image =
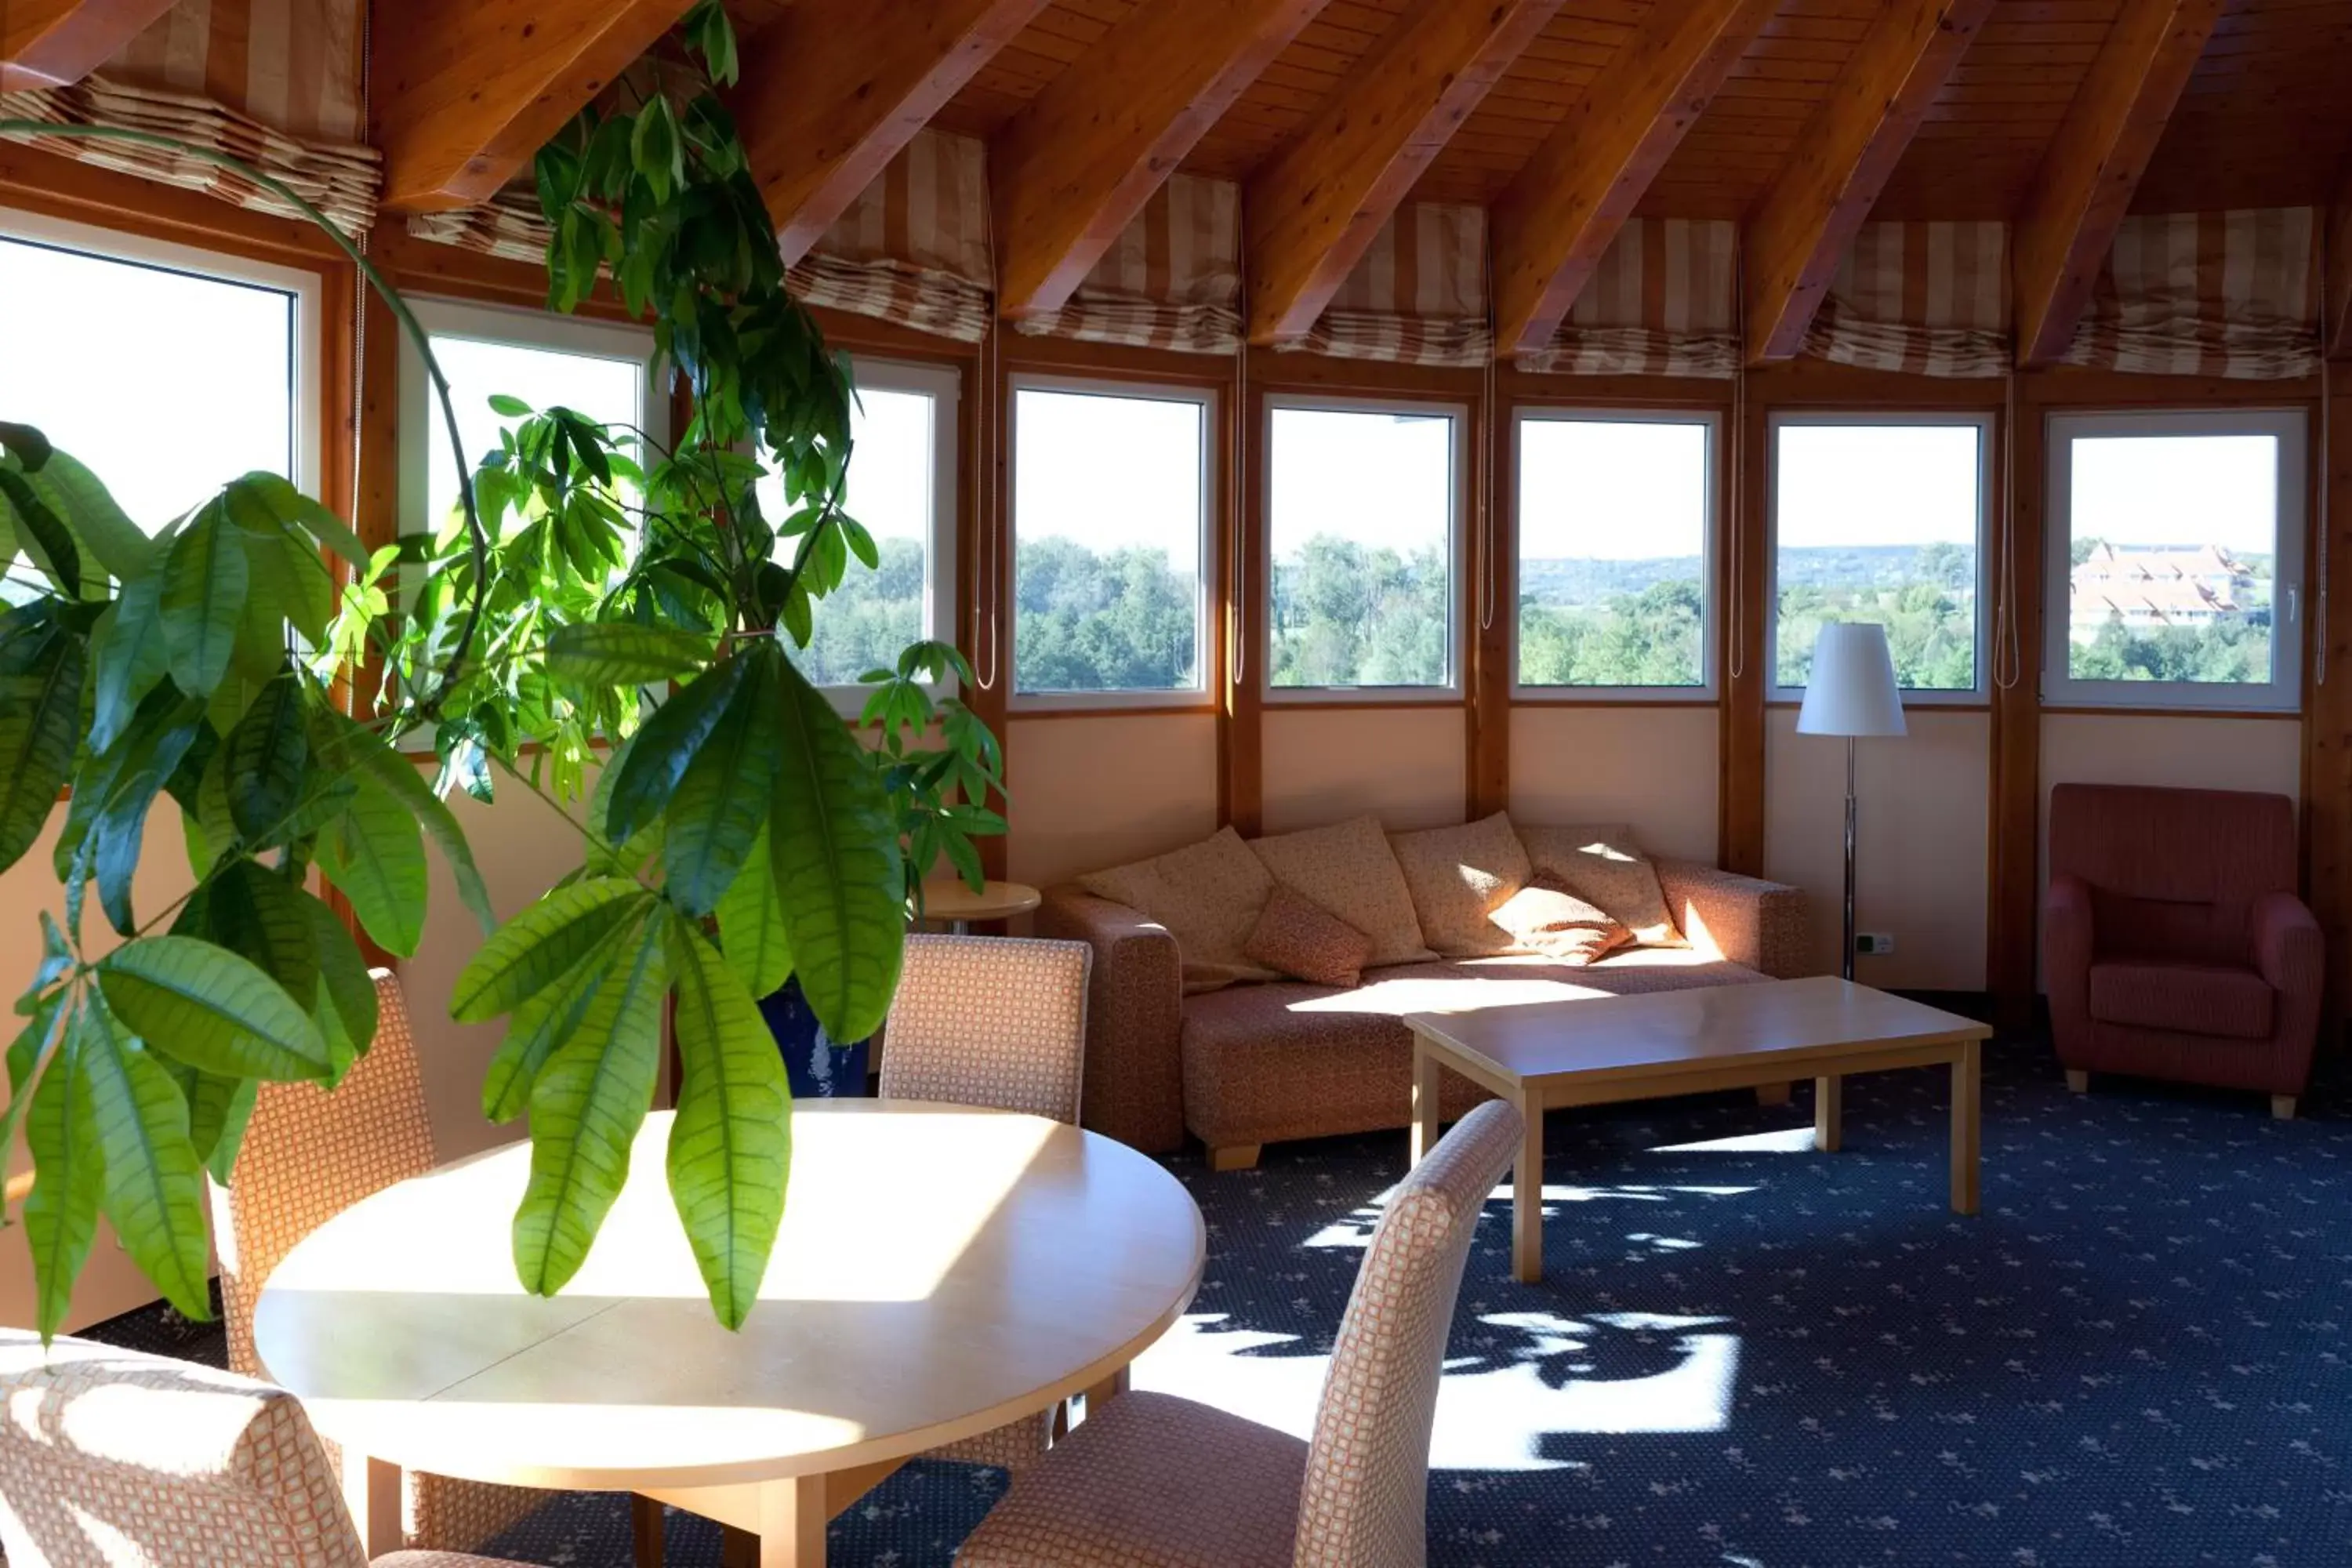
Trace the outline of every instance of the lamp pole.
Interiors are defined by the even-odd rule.
[[[1856,921],[1857,776],[1857,738],[1848,735],[1847,745],[1844,813],[1842,977],[1851,983],[1855,977]]]

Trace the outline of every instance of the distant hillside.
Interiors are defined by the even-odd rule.
[[[1692,580],[1701,575],[1700,557],[1675,557],[1616,560],[1544,558],[1524,560],[1521,564],[1521,594],[1525,601],[1564,606],[1603,603],[1614,596],[1637,594],[1658,582]],[[1842,589],[1897,587],[1920,576],[1921,547],[1907,545],[1790,548],[1779,552],[1779,575],[1781,587],[1806,585]]]

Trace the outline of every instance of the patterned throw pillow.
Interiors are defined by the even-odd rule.
[[[1624,826],[1601,826],[1521,827],[1518,832],[1536,873],[1549,873],[1561,886],[1581,897],[1626,927],[1638,945],[1679,948],[1690,945],[1675,930],[1654,867]]]
[[[1373,950],[1371,938],[1286,888],[1276,885],[1243,951],[1246,959],[1315,984],[1349,988],[1360,984],[1362,967]]]
[[[1207,840],[1154,858],[1080,877],[1078,882],[1089,893],[1134,909],[1167,928],[1178,942],[1186,994],[1215,990],[1238,981],[1266,981],[1276,978],[1275,972],[1251,963],[1242,952],[1275,885],[1265,868],[1230,826]]]
[[[1498,812],[1480,821],[1454,826],[1390,835],[1389,841],[1405,879],[1425,942],[1446,957],[1475,957],[1510,952],[1516,944],[1512,935],[1489,918],[1526,884],[1532,871],[1528,857],[1507,814]]]
[[[1494,912],[1493,923],[1507,931],[1521,949],[1547,955],[1563,964],[1581,967],[1633,941],[1631,931],[1606,913],[1564,887],[1557,879],[1541,872]]]
[[[1379,820],[1369,814],[1338,825],[1255,840],[1250,846],[1274,879],[1370,936],[1373,941],[1372,966],[1433,960],[1436,955],[1427,948],[1402,872]]]

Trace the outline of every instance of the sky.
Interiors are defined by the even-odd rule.
[[[1706,531],[1708,427],[1701,424],[1528,417],[1518,426],[1520,554],[1525,558],[1643,559],[1702,555]]]
[[[876,537],[910,538],[928,546],[935,468],[933,397],[928,394],[893,389],[861,389],[852,410],[853,457],[844,499],[845,510]],[[772,474],[759,487],[763,512],[772,523],[784,519],[781,479]]]
[[[447,379],[470,469],[499,445],[500,428],[511,422],[490,408],[488,400],[493,394],[513,395],[540,411],[561,405],[600,423],[643,426],[646,374],[639,362],[557,351],[546,348],[433,334],[434,354]],[[457,489],[446,426],[436,399],[428,396],[426,407],[429,441],[427,477],[428,516],[437,525],[457,503]]]
[[[2270,435],[2075,437],[2073,445],[2070,524],[2072,537],[2102,539],[2116,543],[2188,546],[2218,543],[2235,552],[2268,554],[2276,550],[2278,442]]]
[[[0,419],[30,424],[93,470],[132,520],[152,533],[240,474],[260,469],[293,477],[292,382],[296,298],[287,292],[11,240],[0,242]]]
[[[1978,541],[1980,503],[1979,427],[1974,424],[1845,426],[1791,423],[1777,426],[1776,521],[1780,545],[1802,547],[1952,543],[1974,547]]]
[[[1409,557],[1433,545],[1443,555],[1448,543],[1457,491],[1454,474],[1455,421],[1449,416],[1407,416],[1387,411],[1276,407],[1271,413],[1269,546],[1276,562],[1294,559],[1316,535],[1329,533]]]
[[[1178,573],[1192,574],[1201,569],[1206,407],[1191,400],[1109,395],[1027,387],[1015,394],[1013,424],[1013,519],[1022,539],[1067,536],[1101,553],[1140,545],[1160,549]]]

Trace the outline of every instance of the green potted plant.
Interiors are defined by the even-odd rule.
[[[969,675],[951,647],[919,643],[871,677],[863,744],[793,664],[828,594],[877,552],[841,503],[850,457],[850,372],[788,292],[763,206],[711,80],[732,78],[735,39],[718,0],[705,0],[680,25],[686,56],[709,73],[615,112],[587,111],[540,156],[552,308],[570,310],[607,280],[692,392],[694,417],[672,450],[559,409],[498,404],[513,424],[461,482],[459,517],[442,533],[367,552],[341,520],[276,475],[248,474],[151,538],[120,510],[97,478],[27,425],[0,425],[0,525],[34,563],[0,618],[0,868],[22,858],[55,815],[65,920],[43,919],[43,960],[17,1006],[0,1148],[23,1122],[36,1173],[23,1212],[45,1334],[58,1326],[102,1213],[137,1264],[183,1313],[207,1314],[205,1172],[226,1182],[259,1081],[337,1082],[373,1037],[375,1000],[359,945],[324,893],[339,893],[373,941],[413,953],[424,931],[428,838],[488,937],[448,1002],[457,1018],[509,1020],[482,1098],[494,1120],[530,1113],[532,1174],[512,1229],[519,1278],[551,1294],[576,1271],[619,1188],[653,1092],[666,1012],[684,1066],[667,1173],[719,1321],[739,1326],[750,1310],[781,1219],[790,1161],[789,1094],[754,1000],[793,976],[835,1038],[863,1038],[882,1021],[922,870],[942,860],[977,879],[972,837],[1003,828],[985,802],[1002,783],[996,742],[967,709],[925,684]],[[580,824],[581,864],[500,928],[446,794],[531,793]],[[167,794],[181,810],[194,887],[163,909],[133,907],[148,813]],[[365,258],[289,189],[244,170],[329,230],[422,350],[455,443],[457,420],[425,333]],[[429,784],[401,745],[428,730],[441,765]],[[756,482],[772,471],[789,510],[765,517]]]

